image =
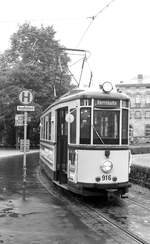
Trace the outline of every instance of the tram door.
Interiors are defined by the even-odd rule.
[[[69,108],[65,107],[58,110],[57,111],[57,159],[56,163],[57,175],[57,179],[61,185],[61,183],[66,183],[67,181],[67,154],[68,136],[68,124],[65,119],[67,112],[68,114],[68,109]]]

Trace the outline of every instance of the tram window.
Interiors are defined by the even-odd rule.
[[[45,129],[45,116],[43,119],[43,138],[44,140],[46,136]]]
[[[51,140],[51,113],[49,113],[49,138],[47,139]]]
[[[70,123],[70,143],[76,143],[76,109],[71,109],[70,112],[73,116],[74,120]]]
[[[69,111],[65,108],[61,110],[60,113],[60,135],[63,136],[67,136],[68,134],[68,125],[65,119],[66,115],[68,112]]]
[[[47,140],[48,139],[49,131],[49,117],[47,115],[45,118],[45,139]]]
[[[81,99],[80,102],[80,106],[90,106],[91,104],[91,99]]]
[[[47,114],[44,118],[44,139],[49,140],[51,139],[51,113]]]
[[[91,109],[89,108],[81,108],[80,113],[80,144],[90,144],[91,142]]]
[[[106,111],[100,110],[95,110],[94,112],[93,137],[93,143],[96,144],[119,144],[119,111],[112,111],[108,110]]]
[[[128,110],[124,109],[122,111],[122,144],[128,144]]]
[[[41,118],[41,124],[40,122],[41,130],[41,135],[40,135],[42,140],[43,138],[44,140],[44,120],[45,119]]]
[[[126,108],[129,107],[129,101],[127,100],[123,100],[122,102],[122,106]]]

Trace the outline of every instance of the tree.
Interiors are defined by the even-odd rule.
[[[31,89],[34,94],[34,98],[35,112],[31,114],[31,123],[34,133],[37,133],[39,124],[39,118],[42,111],[55,100],[54,93],[54,88],[56,91],[58,96],[62,95],[71,88],[70,81],[70,75],[69,77],[67,66],[69,59],[63,48],[57,40],[55,40],[55,32],[52,26],[44,27],[42,26],[39,28],[26,23],[21,26],[19,26],[18,31],[11,36],[11,45],[10,49],[5,51],[0,57],[0,119],[1,117],[0,128],[4,134],[9,134],[9,138],[7,138],[11,144],[15,144],[14,135],[14,120],[18,103],[18,95],[22,89]]]

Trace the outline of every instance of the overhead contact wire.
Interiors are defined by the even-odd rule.
[[[76,47],[78,47],[84,38],[90,27],[94,21],[98,16],[100,14],[107,8],[112,4],[112,2],[116,1],[114,0],[112,0],[107,4],[99,11],[94,15],[87,18],[90,18],[91,20],[87,27],[83,33]]]

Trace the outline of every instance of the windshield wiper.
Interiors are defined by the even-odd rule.
[[[104,143],[103,141],[102,138],[97,130],[94,126],[93,124],[93,129],[94,129],[97,136],[100,140],[103,145]]]

